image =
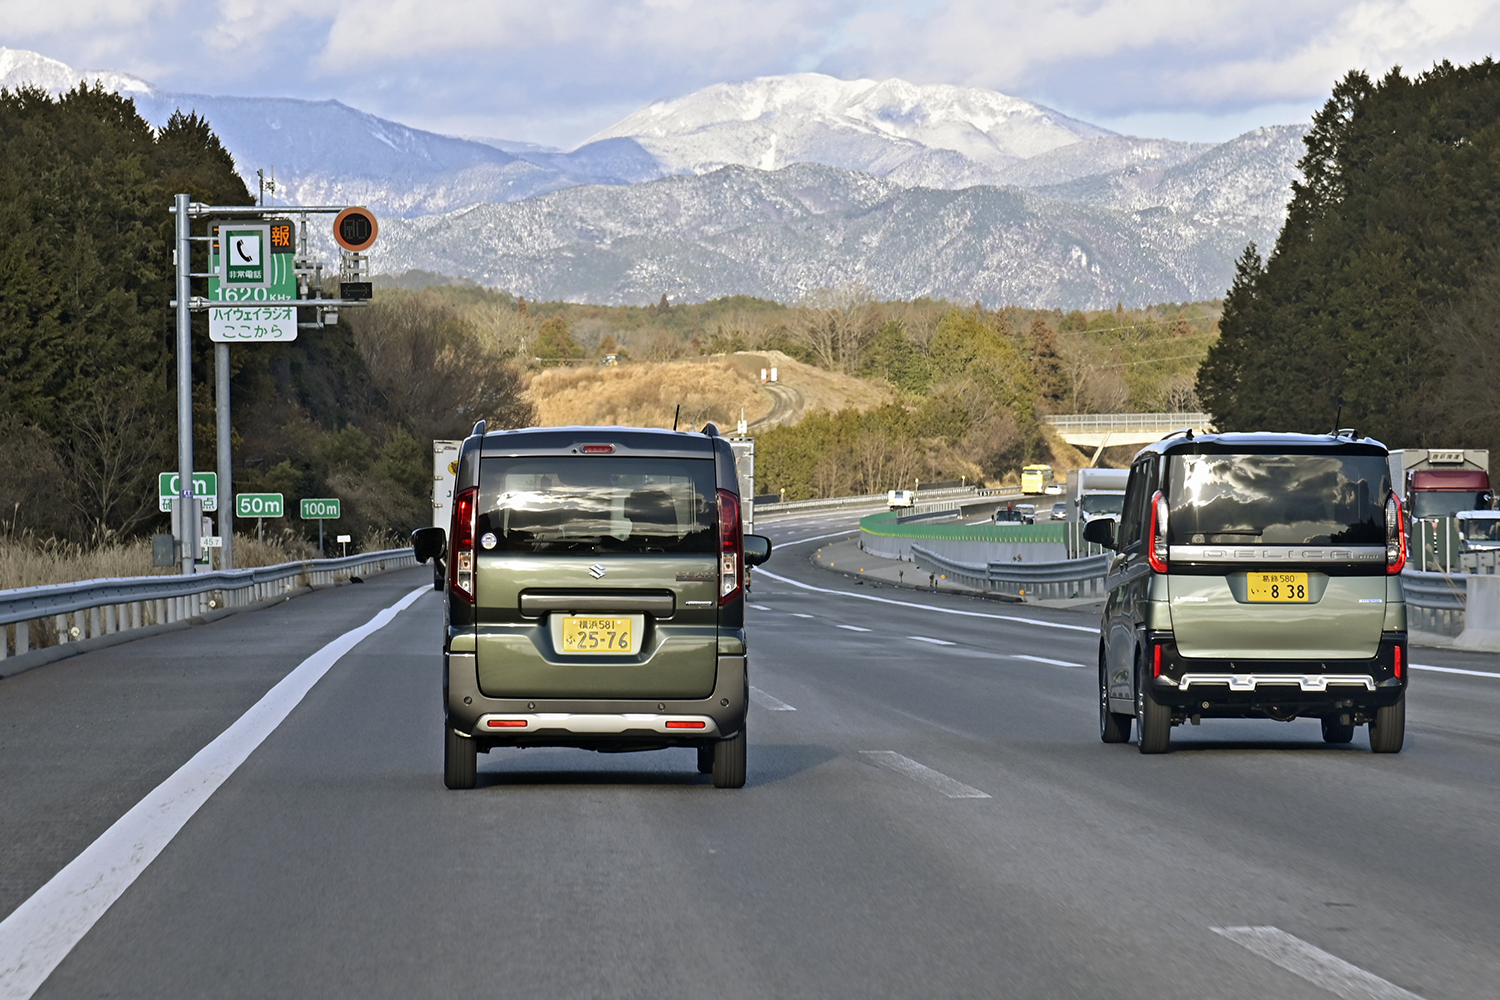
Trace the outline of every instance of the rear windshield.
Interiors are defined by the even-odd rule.
[[[713,459],[563,456],[483,460],[480,471],[480,495],[476,539],[482,551],[533,552],[637,552],[716,553],[717,499]]]
[[[1389,491],[1389,474],[1384,456],[1321,454],[1179,454],[1171,456],[1167,497],[1169,506],[1168,531],[1170,544],[1372,545],[1385,544],[1384,502]]]
[[[1120,515],[1123,509],[1124,493],[1117,494],[1085,494],[1081,499],[1080,508],[1083,513],[1090,515]]]

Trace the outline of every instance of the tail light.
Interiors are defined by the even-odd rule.
[[[1151,509],[1150,528],[1147,540],[1147,553],[1149,565],[1154,572],[1163,573],[1168,571],[1167,559],[1168,555],[1167,530],[1168,524],[1168,507],[1165,495],[1158,490],[1151,499]]]
[[[477,487],[469,487],[459,492],[454,500],[449,567],[449,582],[452,592],[466,603],[472,604],[474,600],[475,524]]]
[[[1162,670],[1162,646],[1159,644],[1153,644],[1153,677],[1160,677]]]
[[[1403,647],[1398,644],[1393,647],[1393,655],[1394,677],[1399,680],[1402,676],[1403,658]]]
[[[1407,540],[1403,512],[1399,498],[1393,494],[1388,499],[1385,510],[1386,532],[1386,551],[1387,573],[1391,575],[1399,574],[1405,566],[1407,555]]]
[[[727,603],[739,595],[742,582],[742,529],[739,498],[728,490],[718,490],[718,497],[720,572],[720,604]]]

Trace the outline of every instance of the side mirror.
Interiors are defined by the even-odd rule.
[[[1101,545],[1105,548],[1112,550],[1116,549],[1116,535],[1117,521],[1112,518],[1097,518],[1087,523],[1084,528],[1083,537],[1085,541]]]
[[[412,547],[414,555],[419,563],[424,563],[431,559],[441,559],[445,552],[446,546],[446,531],[440,527],[431,526],[415,529],[411,534]]]
[[[764,563],[770,558],[772,551],[772,543],[768,537],[753,534],[744,536],[743,543],[744,558],[746,566],[755,566]]]

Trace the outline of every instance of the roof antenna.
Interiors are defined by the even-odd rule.
[[[679,403],[674,414],[674,421],[672,430],[676,432],[678,428],[678,423],[680,416],[681,403]]]
[[[1337,405],[1336,415],[1334,423],[1334,429],[1331,436],[1338,436],[1339,426],[1344,400],[1340,397],[1335,397],[1334,401]]]

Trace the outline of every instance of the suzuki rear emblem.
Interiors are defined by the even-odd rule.
[[[588,572],[596,580],[604,577],[607,571],[605,566],[601,563],[597,563],[589,568]]]

